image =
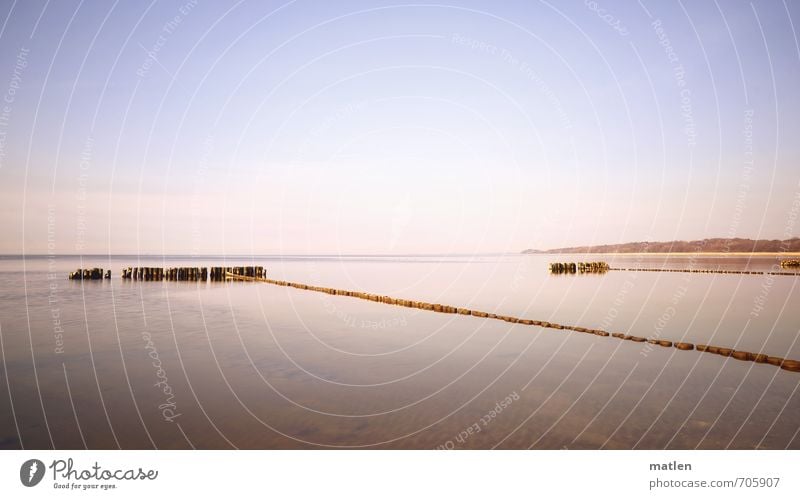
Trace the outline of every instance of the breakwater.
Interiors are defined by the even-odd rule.
[[[239,267],[172,267],[168,268],[150,267],[129,267],[122,270],[122,278],[149,281],[156,280],[179,281],[225,281],[228,275],[261,278],[267,276],[264,266],[241,266]]]
[[[340,289],[272,279],[265,277],[254,277],[227,273],[227,279],[259,282],[340,296],[349,297],[397,306],[420,309],[433,312],[463,315],[486,319],[502,320],[509,323],[536,326],[558,330],[566,330],[638,343],[647,343],[666,348],[674,348],[680,351],[694,351],[719,355],[739,360],[772,365],[788,371],[800,372],[800,361],[767,355],[760,352],[755,353],[730,348],[676,341],[660,338],[648,338],[620,332],[609,332],[604,330],[571,325],[564,325],[547,321],[534,320],[435,303],[404,299],[358,291]]]
[[[121,270],[121,279],[143,281],[190,281],[194,282],[215,281],[224,281],[228,279],[228,275],[261,278],[266,277],[266,269],[262,266],[241,266],[237,267],[170,267],[166,268],[158,267],[128,267]],[[69,274],[68,278],[74,280],[84,280],[111,279],[111,271],[107,270],[104,275],[101,267],[91,269],[79,269]]]
[[[724,269],[682,269],[660,268],[613,268],[613,267],[608,270],[617,271],[635,271],[648,272],[691,273],[730,274],[753,275],[779,275],[800,276],[800,272],[761,271],[734,270]]]
[[[550,273],[558,274],[569,273],[573,274],[578,273],[604,273],[611,269],[606,262],[600,261],[595,262],[557,262],[549,264]]]
[[[636,267],[630,268],[612,267],[605,262],[555,262],[549,264],[549,269],[552,274],[566,274],[605,273],[609,271],[652,272],[685,273],[739,274],[746,275],[777,275],[800,276],[800,272],[772,271],[760,271],[717,269],[702,269],[686,268],[682,269],[670,268],[646,268]],[[786,261],[782,261],[781,266],[785,268],[790,268],[794,265],[786,265]],[[790,260],[787,262],[794,262]]]

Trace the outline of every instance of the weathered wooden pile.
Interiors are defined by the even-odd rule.
[[[560,262],[550,263],[549,268],[551,273],[559,274],[566,273],[602,273],[607,272],[610,268],[606,262],[600,261],[595,262],[566,262],[564,263]]]
[[[254,281],[341,296],[347,296],[382,303],[443,313],[467,315],[483,318],[501,320],[511,323],[536,326],[560,330],[569,330],[604,337],[608,337],[640,343],[647,343],[663,347],[668,347],[683,351],[696,350],[700,352],[714,353],[739,360],[770,364],[789,371],[800,372],[800,361],[771,356],[765,354],[742,351],[727,348],[705,345],[697,345],[687,342],[679,342],[658,338],[648,338],[617,332],[609,332],[602,330],[560,324],[544,321],[526,319],[441,304],[395,298],[388,296],[298,283],[287,281],[237,275],[229,273],[229,277],[235,280]]]
[[[79,269],[69,274],[69,279],[74,280],[92,280],[111,279],[111,271],[109,270],[104,274],[102,268],[83,269]]]

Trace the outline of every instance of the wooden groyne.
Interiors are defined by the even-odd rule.
[[[170,267],[166,268],[158,267],[128,267],[121,270],[121,279],[141,281],[188,281],[195,282],[216,281],[224,281],[228,279],[228,275],[263,278],[267,275],[264,266],[241,266],[237,267]],[[84,279],[91,280],[103,278],[103,269],[99,268],[92,269],[79,269],[69,274],[69,279]],[[111,279],[111,272],[109,269],[105,274],[106,279]]]
[[[103,268],[81,269],[80,268],[75,271],[70,273],[68,277],[71,280],[92,280],[111,279],[111,272],[109,269],[104,275]]]
[[[610,271],[664,272],[675,273],[702,273],[725,274],[758,275],[779,275],[800,276],[800,272],[770,271],[731,270],[723,269],[702,269],[686,268],[682,269],[668,268],[635,268],[611,267],[605,262],[600,261],[598,262],[557,262],[549,264],[549,269],[552,274],[567,274],[604,273]],[[781,266],[785,268],[792,268],[793,264],[786,264],[786,262],[797,262],[800,267],[800,261],[794,260],[781,261]]]
[[[613,267],[608,270],[617,271],[629,271],[652,272],[687,273],[723,274],[756,275],[785,275],[796,276],[800,275],[800,272],[759,271],[738,270],[718,269],[690,269],[654,268],[617,268]]]
[[[569,273],[573,274],[578,273],[606,273],[610,268],[606,262],[600,261],[595,262],[555,262],[549,264],[550,273],[558,274]]]
[[[403,299],[357,291],[339,289],[260,277],[253,277],[230,273],[226,273],[229,279],[264,283],[324,293],[332,295],[351,297],[381,303],[442,313],[465,315],[488,319],[502,320],[506,322],[562,330],[567,330],[639,343],[647,343],[667,348],[674,348],[681,351],[695,351],[716,354],[740,360],[773,365],[787,371],[800,372],[800,361],[778,357],[721,347],[706,345],[697,345],[687,342],[677,342],[661,338],[647,338],[619,332],[610,332],[602,330],[515,317],[442,304]]]
[[[130,267],[122,270],[122,279],[129,279],[149,281],[155,280],[204,282],[209,280],[212,281],[225,281],[229,275],[264,278],[266,274],[264,266],[241,266],[239,267],[171,267],[167,268],[149,267]]]

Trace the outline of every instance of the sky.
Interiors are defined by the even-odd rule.
[[[798,235],[800,202],[800,64],[800,5],[781,1],[464,1],[399,3],[392,1],[133,2],[3,0],[0,9],[0,254],[420,254],[513,252],[578,245],[718,237],[784,239]]]

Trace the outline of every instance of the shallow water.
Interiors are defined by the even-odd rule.
[[[122,266],[264,265],[273,278],[472,308],[500,314],[672,340],[707,343],[800,360],[800,278],[792,276],[668,273],[613,271],[603,275],[550,275],[547,262],[600,259],[596,256],[494,255],[489,256],[216,258],[144,257],[11,257],[0,257],[0,347],[0,448],[230,448],[359,447],[418,448],[800,448],[800,375],[768,365],[578,333],[401,307],[259,283],[134,282],[118,279]],[[605,259],[614,266],[772,270],[779,258],[620,256]],[[66,273],[79,267],[112,268],[112,281],[68,281]]]

